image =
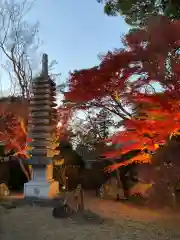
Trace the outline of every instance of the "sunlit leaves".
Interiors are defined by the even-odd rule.
[[[0,153],[2,157],[13,155],[21,155],[21,156],[26,158],[27,157],[26,144],[26,140],[27,134],[25,129],[24,124],[22,121],[22,119],[19,119],[12,114],[8,112],[3,112],[0,117],[1,121],[1,125],[0,126],[1,130],[0,137],[1,149]]]
[[[93,68],[84,70],[76,71],[69,76],[69,92],[66,97],[73,101],[82,102],[86,102],[95,101],[105,108],[110,105],[110,96],[116,104],[116,114],[121,122],[125,130],[118,133],[109,140],[114,145],[120,144],[121,148],[104,153],[106,158],[117,158],[135,149],[141,149],[143,155],[146,152],[155,152],[159,145],[164,144],[171,134],[177,132],[180,128],[180,64],[179,60],[180,34],[180,21],[171,21],[164,17],[158,16],[150,20],[148,27],[134,31],[124,37],[125,48],[108,52],[107,54],[101,57],[101,63]],[[148,162],[150,157],[144,155],[137,158],[139,159],[129,159],[123,163],[119,163],[115,166],[110,166],[111,170],[124,164],[128,164],[135,161]],[[126,112],[125,106],[132,107],[137,105],[137,109],[131,114]],[[161,92],[157,93],[157,86],[161,86]],[[102,99],[107,99],[106,104],[102,105]]]
[[[117,169],[118,168],[123,167],[121,166],[126,166],[133,163],[151,163],[151,156],[148,154],[146,154],[144,152],[140,153],[140,154],[136,156],[131,158],[131,159],[123,161],[124,162],[116,163],[115,164],[108,166],[106,169],[105,167],[105,172],[111,172]]]

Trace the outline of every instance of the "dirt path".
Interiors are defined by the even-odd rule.
[[[66,240],[101,240],[99,239],[108,240],[136,240],[140,239],[153,240],[180,240],[179,216],[170,216],[166,214],[162,217],[161,213],[157,213],[146,210],[139,210],[135,208],[126,206],[123,204],[110,201],[103,201],[86,195],[85,200],[85,207],[92,210],[103,217],[107,217],[110,219],[101,224],[96,222],[96,223],[83,222],[76,219],[54,219],[51,214],[52,209],[47,207],[25,206],[10,210],[1,209],[0,215],[1,233],[0,239],[5,240],[42,240],[46,239],[51,240],[61,239]]]

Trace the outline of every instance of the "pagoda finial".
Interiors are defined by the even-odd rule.
[[[48,78],[48,56],[45,52],[42,57],[42,76],[46,78],[47,76]]]

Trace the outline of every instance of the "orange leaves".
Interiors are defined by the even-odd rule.
[[[150,45],[151,49],[151,51],[157,52],[168,51],[169,47],[174,46],[175,42],[177,45],[180,38],[180,22],[178,21],[172,21],[170,20],[166,17],[161,16],[157,16],[157,17],[153,16],[153,17],[149,23],[148,27],[145,29],[140,29],[140,30],[126,36],[126,44],[127,44],[132,47],[136,48],[136,46],[141,44],[142,42],[146,42]]]
[[[177,132],[180,128],[180,120],[179,107],[178,109],[179,104],[179,100],[173,100],[167,95],[166,101],[168,101],[165,106],[162,102],[162,97],[156,96],[147,96],[148,101],[148,105],[143,105],[141,112],[145,114],[145,117],[142,119],[137,118],[132,118],[124,121],[124,126],[127,130],[120,132],[111,138],[112,144],[121,144],[121,148],[118,150],[106,153],[105,156],[107,158],[115,158],[120,157],[124,154],[136,149],[141,149],[143,154],[136,156],[136,157],[122,163],[115,164],[109,167],[107,171],[112,171],[121,166],[135,162],[150,162],[150,156],[143,153],[145,149],[153,152],[157,149],[159,144],[165,143],[165,141],[173,132]],[[153,108],[154,99],[156,98],[155,107]],[[144,102],[146,103],[146,96],[144,96],[145,100]],[[153,100],[150,105],[150,99]]]
[[[115,150],[110,152],[108,152],[105,154],[104,155],[105,158],[114,158],[120,156],[121,156],[122,152],[122,151],[120,148],[119,150]]]
[[[165,143],[165,141],[171,134],[179,131],[180,127],[179,101],[179,99],[173,99],[167,95],[166,102],[167,100],[166,106],[162,103],[160,97],[158,102],[156,97],[156,107],[153,109],[153,103],[144,107],[141,112],[145,113],[145,119],[131,119],[124,121],[124,126],[125,124],[126,131],[122,132],[111,138],[112,142],[115,144],[121,143],[121,149],[105,154],[106,158],[115,158],[120,157],[124,154],[136,149],[142,149],[142,154],[128,160],[122,163],[118,163],[108,167],[107,171],[112,171],[119,167],[129,164],[133,162],[144,162],[142,163],[150,162],[150,156],[143,153],[143,148],[153,152],[157,149],[159,144]],[[151,99],[149,96],[148,99],[149,101]],[[154,96],[152,96],[152,100],[153,100]],[[146,103],[146,96],[145,101]],[[150,103],[150,101],[147,102]]]
[[[144,154],[142,151],[142,153],[134,157],[129,160],[124,161],[119,163],[116,163],[107,167],[106,169],[105,167],[105,172],[111,172],[117,169],[118,168],[123,167],[121,166],[126,166],[133,163],[133,162],[140,163],[150,163],[151,161],[151,156],[148,154]]]
[[[120,163],[116,163],[109,166],[104,169],[105,172],[112,172],[117,169],[123,166],[126,166],[132,163],[132,162],[131,158],[130,160],[124,161]]]
[[[69,91],[66,95],[66,99],[79,102],[86,102],[94,100],[99,103],[103,99],[108,99],[109,95],[115,97],[115,105],[111,105],[113,110],[116,107],[120,120],[124,120],[123,125],[125,130],[118,133],[109,140],[114,144],[120,144],[121,148],[105,154],[106,158],[120,157],[124,154],[134,149],[146,149],[151,151],[155,151],[158,144],[162,144],[174,132],[180,129],[180,64],[179,60],[180,34],[180,21],[171,21],[164,17],[153,18],[146,28],[138,30],[133,33],[129,34],[125,37],[125,48],[113,51],[109,51],[106,55],[101,58],[101,63],[91,69],[76,71],[69,76]],[[122,103],[128,103],[130,106],[135,105],[140,107],[132,119],[129,115],[123,118]],[[149,161],[143,156],[145,155],[129,160],[124,163],[119,163],[113,167],[119,167],[123,164],[128,164],[133,161]],[[162,87],[162,93],[156,93],[156,87],[152,83]],[[108,101],[106,106],[101,105],[99,106],[109,108]],[[151,86],[150,91],[146,89],[147,86]]]
[[[78,102],[89,101],[98,97],[102,98],[107,96],[107,87],[111,89],[116,87],[119,90],[124,90],[127,83],[129,83],[129,79],[131,76],[140,75],[143,80],[142,85],[151,82],[155,82],[160,83],[163,88],[167,89],[174,84],[173,81],[169,81],[169,72],[166,61],[168,57],[169,65],[172,61],[171,71],[179,75],[179,62],[177,61],[179,53],[175,51],[180,45],[180,21],[171,21],[164,17],[159,17],[159,16],[149,23],[146,29],[140,29],[131,33],[126,35],[124,43],[125,45],[124,49],[116,49],[116,50],[107,52],[103,57],[102,55],[100,64],[89,69],[83,69],[70,74],[68,82],[69,92],[65,94],[67,99]],[[127,97],[131,94],[126,92]]]
[[[29,147],[26,145],[25,147],[17,149],[17,153],[16,151],[14,155],[13,153],[13,156],[19,156],[24,159],[26,159],[30,157],[30,154],[28,153],[29,151]]]
[[[21,119],[16,118],[13,114],[4,112],[3,115],[0,116],[3,124],[1,124],[0,141],[1,144],[4,145],[4,153],[5,155],[10,153],[11,152],[21,152],[24,147],[26,144],[26,136],[27,136],[25,128],[23,123]]]
[[[105,153],[104,155],[105,159],[106,157],[107,159],[120,157],[120,156],[129,152],[135,149],[142,149],[144,148],[144,144],[141,142],[136,142],[132,143],[127,143],[127,145],[123,146],[121,146],[123,147],[117,150],[114,150],[110,152]]]
[[[7,138],[7,137],[4,133],[0,132],[0,143],[4,142]]]
[[[128,79],[135,72],[130,69],[126,68],[131,62],[133,57],[133,53],[125,51],[120,49],[113,52],[108,52],[102,59],[100,65],[86,70],[74,71],[74,73],[71,73],[69,79],[69,92],[65,94],[65,98],[73,101],[78,102],[89,101],[95,98],[107,96],[107,89],[117,89],[121,90],[125,88],[126,82]]]
[[[151,156],[148,154],[142,153],[138,155],[131,159],[133,163],[134,162],[147,163],[150,163],[151,159]]]
[[[158,109],[160,110],[156,109],[148,109],[150,110],[146,109],[148,110],[143,110],[143,113],[147,114],[146,115],[146,119],[148,118],[154,120],[159,120],[157,119],[161,120],[165,121],[163,120],[168,120],[169,115],[168,111],[164,112],[166,111],[162,112],[162,110]]]

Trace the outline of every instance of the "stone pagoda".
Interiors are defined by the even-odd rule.
[[[56,90],[56,86],[54,82],[48,75],[48,59],[47,54],[44,53],[42,63],[42,72],[41,76],[35,79],[32,84],[32,94],[30,104],[29,129],[29,136],[32,140],[31,144],[32,150],[32,156],[29,160],[29,163],[32,167],[32,177],[30,182],[24,184],[24,197],[30,197],[47,198],[54,197],[58,193],[59,189],[58,182],[54,181],[52,177],[53,172],[52,157],[48,157],[48,151],[51,151],[53,147],[53,134],[55,134],[57,123],[56,108],[55,100]]]

